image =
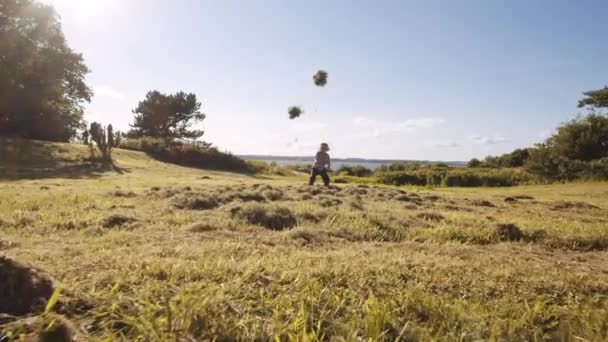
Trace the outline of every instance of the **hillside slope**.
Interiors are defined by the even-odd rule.
[[[200,177],[214,175],[231,178],[244,178],[242,176],[226,172],[217,172],[179,166],[158,161],[152,158],[143,152],[119,149],[113,149],[113,165],[105,165],[99,162],[90,160],[91,152],[89,147],[81,144],[59,143],[0,137],[0,181],[5,180],[57,178],[78,179],[123,176],[124,180],[130,179],[131,173],[134,178],[151,177],[157,177],[162,174],[165,179],[181,178],[185,176]]]

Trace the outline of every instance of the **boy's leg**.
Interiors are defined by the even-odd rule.
[[[309,185],[314,185],[314,183],[318,174],[318,170],[314,168],[312,168],[311,171],[311,173],[309,181]]]
[[[329,186],[330,182],[330,179],[328,175],[327,170],[322,170],[321,172],[321,176],[323,180],[325,186]]]

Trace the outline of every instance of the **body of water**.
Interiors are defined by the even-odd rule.
[[[383,165],[388,165],[400,162],[419,162],[423,164],[432,163],[428,161],[398,160],[378,160],[356,159],[344,159],[336,158],[332,160],[332,169],[335,170],[339,169],[342,165],[357,166],[362,166],[372,170],[376,169]],[[305,164],[310,165],[313,163],[314,157],[286,157],[264,156],[239,156],[246,160],[254,160],[269,163],[275,162],[279,165],[284,165]],[[455,166],[462,166],[466,163],[460,162],[447,162],[448,165]]]

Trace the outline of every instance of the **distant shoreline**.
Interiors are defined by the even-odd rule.
[[[466,162],[460,161],[440,161],[418,160],[381,159],[349,158],[331,158],[336,168],[342,165],[350,165],[354,166],[359,165],[374,169],[382,165],[387,165],[397,163],[412,163],[429,164],[442,163],[456,167],[462,167],[466,165]],[[280,165],[297,164],[310,164],[315,157],[309,156],[284,156],[262,155],[239,155],[237,156],[245,160],[253,160],[267,162],[275,162]]]

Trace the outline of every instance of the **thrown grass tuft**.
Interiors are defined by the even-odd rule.
[[[283,230],[291,228],[297,225],[297,221],[296,218],[289,208],[278,206],[272,206],[256,204],[252,203],[253,204],[247,204],[241,207],[236,207],[231,210],[232,216],[245,221],[251,224],[261,226],[273,230]]]
[[[27,266],[5,257],[0,256],[0,313],[4,313],[17,316],[42,312],[45,306],[47,301],[51,296],[53,292],[53,284],[51,278],[41,271]]]
[[[124,215],[120,214],[114,214],[104,218],[100,221],[101,226],[104,228],[111,228],[118,227],[138,221],[137,220],[137,219],[131,216]]]

